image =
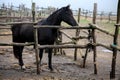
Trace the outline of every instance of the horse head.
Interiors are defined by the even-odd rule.
[[[73,14],[70,8],[70,5],[67,6],[62,8],[60,13],[61,15],[61,20],[67,23],[72,26],[77,26],[78,25],[76,21],[73,16]]]

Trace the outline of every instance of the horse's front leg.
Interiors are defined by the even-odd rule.
[[[51,48],[49,49],[48,50],[48,65],[50,70],[53,71],[52,64],[52,48]]]

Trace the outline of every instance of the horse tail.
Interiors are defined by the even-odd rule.
[[[22,24],[14,24],[11,26],[11,30],[13,34],[16,34],[17,31],[17,35],[19,33],[21,28]]]
[[[15,58],[19,59],[18,50],[17,46],[13,46],[13,50],[14,56]]]

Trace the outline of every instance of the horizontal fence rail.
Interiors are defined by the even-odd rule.
[[[27,46],[34,45],[34,42],[30,42],[32,43],[0,43],[0,46]]]
[[[0,34],[0,36],[11,36],[13,34]]]
[[[116,24],[114,25],[120,27],[120,24]]]
[[[75,26],[69,27],[59,26],[55,26],[43,25],[37,25],[33,27],[36,28],[53,28],[66,29],[92,29],[88,26],[84,27],[80,26]]]
[[[111,49],[110,45],[106,45],[99,43],[90,43],[90,45],[96,46],[100,46],[110,50],[112,51],[112,47]]]
[[[0,23],[1,26],[11,25],[20,24],[37,24],[37,22],[10,22],[8,23]]]
[[[38,47],[41,49],[50,48],[85,48],[89,45],[39,45]]]
[[[115,45],[109,45],[113,48],[115,48],[120,51],[120,47]]]

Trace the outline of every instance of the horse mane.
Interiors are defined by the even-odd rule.
[[[57,16],[58,18],[58,14],[59,16],[61,12],[66,12],[63,10],[70,10],[72,12],[69,8],[70,5],[66,6],[68,7],[63,7],[57,10],[50,15],[47,19],[47,20],[51,20],[52,18],[52,20],[56,19]],[[59,17],[61,17],[60,15]]]
[[[45,19],[43,19],[37,22],[39,23],[36,24],[42,25],[41,24],[45,22],[43,21],[47,22],[45,21],[50,22],[54,20],[55,22],[56,18],[60,15],[59,14],[63,8],[62,8],[60,9],[59,9],[55,11],[51,14]]]
[[[54,13],[49,16],[50,17],[61,12],[63,10],[65,10],[65,8],[71,10],[69,9],[70,5],[66,6],[68,7],[63,7],[53,12]]]
[[[63,8],[59,9],[52,13],[47,19],[48,20],[52,20],[50,19],[54,20],[59,14]]]

